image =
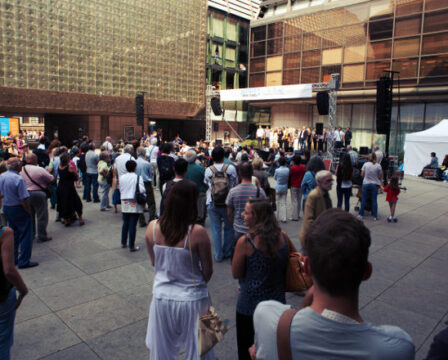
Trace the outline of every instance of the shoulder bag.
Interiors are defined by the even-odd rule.
[[[48,184],[46,188],[43,187],[38,183],[32,179],[26,169],[26,166],[23,166],[23,169],[30,181],[41,189],[46,194],[47,198],[51,198],[54,188],[53,190],[53,185],[54,181]]]
[[[198,352],[201,357],[210,351],[216,344],[224,339],[224,335],[228,330],[227,326],[224,323],[221,318],[217,313],[213,306],[210,305],[207,314],[199,316],[198,333]],[[194,269],[192,252],[191,247],[191,242],[188,235],[187,240],[189,243],[189,248],[192,272],[194,276]],[[194,277],[193,278],[195,292],[197,295],[196,281]]]
[[[145,205],[146,203],[146,198],[145,194],[141,193],[139,189],[139,176],[137,176],[137,181],[136,185],[135,196],[136,202],[140,205]]]
[[[276,338],[277,336],[277,344],[278,360],[292,360],[291,350],[290,343],[290,333],[291,323],[294,316],[300,309],[289,309],[284,311],[279,320],[277,327]]]
[[[313,283],[311,278],[306,274],[305,275],[303,260],[304,256],[300,253],[291,251],[290,240],[288,240],[288,260],[286,272],[285,283],[285,291],[290,292],[301,292],[306,290],[310,288]]]

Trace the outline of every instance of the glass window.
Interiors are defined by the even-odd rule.
[[[252,42],[255,41],[265,40],[266,38],[266,26],[259,26],[261,27],[256,27],[251,29],[252,37]]]
[[[266,86],[278,86],[282,85],[282,73],[280,72],[275,72],[271,73],[267,73],[266,76]]]
[[[417,71],[418,59],[416,58],[414,59],[406,59],[394,60],[392,66],[392,70],[395,71],[399,71],[400,73],[400,77],[403,78],[410,78],[417,77]]]
[[[318,68],[303,68],[302,70],[301,79],[301,83],[305,84],[319,82],[319,80],[320,68],[316,67]]]
[[[390,58],[391,54],[391,50],[392,44],[390,40],[388,41],[383,41],[371,43],[368,46],[368,60],[378,60],[383,59]]]
[[[343,82],[362,82],[364,79],[364,64],[359,64],[355,65],[348,65],[344,66],[343,75]]]
[[[388,16],[392,17],[393,16],[394,8],[394,1],[392,0],[376,0],[371,2],[370,3],[370,12],[369,14],[370,18],[380,17],[383,18]]]
[[[448,27],[448,11],[440,11],[442,12],[432,13],[427,13],[425,14],[424,25],[424,31],[425,33],[430,32],[443,31],[447,29]]]
[[[344,27],[343,32],[344,30],[344,41],[346,46],[354,45],[358,45],[365,44],[366,40],[367,29],[366,28],[366,24],[357,24],[359,25],[348,26]]]
[[[415,38],[410,38],[395,40],[394,42],[394,46],[393,57],[396,58],[400,57],[417,56],[419,53],[419,37],[413,37]]]
[[[344,35],[343,30],[344,32],[344,28],[335,28],[337,29],[333,29],[320,32],[319,33],[322,39],[322,48],[337,47],[342,46],[343,42]]]
[[[268,38],[275,38],[282,37],[283,33],[283,24],[282,22],[278,22],[278,23],[269,24],[268,27]]]
[[[423,57],[421,59],[421,65],[420,76],[444,76],[448,75],[448,55],[439,55],[441,56]]]
[[[284,39],[284,51],[285,53],[292,52],[300,51],[301,47],[301,37],[299,36],[295,36],[291,37],[288,37]]]
[[[322,18],[323,28],[338,27],[344,25],[344,11],[343,7],[338,9],[328,10],[323,12],[322,14]]]
[[[344,49],[344,63],[360,62],[364,62],[365,58],[366,47],[364,43],[363,45],[361,45],[349,46]]]
[[[374,104],[360,103],[362,104],[353,104],[352,119],[351,127],[355,129],[373,129],[374,113]]]
[[[368,63],[367,66],[366,80],[378,80],[382,74],[384,70],[390,70],[390,63],[391,62],[387,61],[386,62],[382,62]]]
[[[249,87],[261,87],[265,86],[265,75],[264,73],[262,74],[251,74],[249,80]]]
[[[226,38],[230,40],[237,41],[238,41],[238,37],[236,36],[238,35],[237,28],[237,23],[236,23],[232,21],[236,21],[230,18],[229,18],[227,20]]]
[[[265,58],[260,58],[262,59],[251,59],[250,64],[250,71],[251,73],[256,72],[264,72],[265,70]]]
[[[300,53],[291,53],[293,54],[288,54],[284,55],[284,68],[288,69],[295,68],[299,68],[300,66]]]
[[[427,103],[426,105],[425,124],[425,128],[427,128],[431,127],[439,122],[440,120],[448,118],[448,103]]]
[[[434,10],[438,9],[447,8],[448,6],[448,4],[446,0],[426,0],[425,3],[425,10]]]
[[[236,49],[231,47],[226,47],[226,53],[225,55],[227,62],[231,62],[235,63],[236,59]]]
[[[268,57],[267,60],[267,66],[266,70],[269,71],[273,71],[282,70],[282,66],[283,58],[282,56],[277,56],[275,57]]]
[[[305,32],[310,32],[314,31],[319,30],[322,28],[322,21],[321,17],[322,13],[320,11],[319,13],[315,13],[308,15],[302,17],[302,27]]]
[[[287,19],[285,23],[285,36],[290,36],[299,35],[302,33],[301,24],[301,18],[294,18],[292,19]]]
[[[321,45],[321,39],[320,37],[313,33],[307,33],[303,35],[303,50],[320,49]]]
[[[270,55],[278,54],[282,53],[282,49],[283,39],[281,38],[278,39],[270,40],[267,41],[267,54]]]
[[[369,7],[364,4],[359,4],[361,5],[356,5],[350,6],[345,8],[345,24],[352,24],[357,23],[364,22],[368,20],[368,15]]]
[[[400,111],[400,121],[398,125],[397,120],[397,107],[395,104],[392,108],[392,113],[391,117],[392,121],[392,127],[394,130],[409,131],[418,131],[423,129],[424,108],[424,104],[401,104]]]
[[[321,51],[319,50],[315,50],[311,51],[304,51],[302,54],[302,65],[303,67],[314,66],[320,65],[321,61]]]
[[[372,134],[373,136],[372,130],[368,129],[370,130],[352,130],[352,138],[351,145],[359,150],[359,148],[365,146],[370,148],[372,143]]]
[[[422,51],[422,55],[436,54],[446,52],[448,52],[448,33],[440,33],[442,34],[427,35],[423,36]]]
[[[387,38],[391,38],[392,36],[393,24],[393,19],[387,19],[389,20],[385,20],[373,22],[372,21],[369,25],[369,35],[371,40],[377,40]]]
[[[213,32],[212,34],[213,36],[222,37],[223,39],[224,35],[224,30],[223,32],[224,26],[224,21],[215,17],[213,17],[212,20],[212,30]]]
[[[396,0],[396,16],[400,16],[405,15],[421,12],[422,8],[423,2],[422,0]]]
[[[265,56],[266,46],[265,40],[261,42],[253,42],[251,47],[252,47],[251,51],[251,55],[252,57]]]
[[[421,15],[419,14],[420,15],[405,18],[397,19],[396,18],[395,27],[395,31],[394,36],[397,37],[405,36],[410,35],[415,35],[420,34],[421,30]]]
[[[326,49],[322,51],[322,65],[338,64],[342,63],[342,48],[336,48],[334,49]]]
[[[336,127],[342,127],[344,132],[347,127],[350,127],[351,114],[352,108],[352,104],[340,104],[337,106],[336,119]]]
[[[298,84],[300,81],[300,70],[296,69],[298,70],[287,70],[283,72],[283,85]]]

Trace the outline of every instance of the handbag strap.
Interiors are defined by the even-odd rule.
[[[135,196],[137,199],[137,195],[140,194],[139,185],[139,175],[137,175],[136,189],[135,192],[136,196]]]
[[[279,320],[277,328],[277,348],[278,356],[279,360],[292,360],[291,350],[290,345],[290,333],[291,323],[294,316],[300,309],[289,309],[284,311]]]
[[[24,168],[23,169],[30,181],[37,186],[43,191],[46,192],[47,190],[41,186],[41,185],[31,178],[29,174],[26,169],[26,165],[22,167]]]

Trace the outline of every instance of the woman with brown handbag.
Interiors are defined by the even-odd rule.
[[[239,359],[250,359],[248,348],[254,343],[253,314],[258,303],[265,300],[275,300],[285,303],[285,285],[286,269],[288,261],[288,247],[291,252],[296,250],[286,234],[280,229],[269,200],[257,198],[248,200],[243,214],[244,224],[249,227],[248,233],[239,239],[236,246],[232,264],[232,276],[240,280],[240,291],[237,304],[236,315],[237,338]]]
[[[153,296],[149,312],[148,328],[146,338],[146,344],[150,351],[150,359],[156,360],[163,359],[178,359],[181,344],[183,346],[185,359],[199,359],[198,322],[199,316],[207,314],[210,304],[207,283],[213,274],[213,264],[210,239],[205,229],[200,225],[195,224],[197,217],[197,201],[199,194],[199,189],[196,184],[188,180],[177,181],[168,194],[165,210],[159,220],[152,221],[147,227],[145,238],[151,261],[154,267]],[[209,351],[202,359],[214,359],[213,351]]]

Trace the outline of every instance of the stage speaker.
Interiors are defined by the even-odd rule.
[[[222,146],[222,140],[218,139],[216,140],[215,141],[215,146]]]
[[[218,132],[219,130],[219,123],[215,122],[213,124],[213,130],[214,132]]]
[[[220,98],[218,97],[214,97],[212,98],[211,99],[211,106],[214,113],[217,116],[221,115],[223,112],[221,108],[220,102]]]
[[[369,151],[369,148],[364,146],[362,146],[361,148],[360,146],[359,153],[361,155],[368,155]]]
[[[139,94],[135,96],[136,114],[137,125],[142,126],[143,126],[144,122],[144,96],[143,94]]]
[[[323,92],[318,92],[316,96],[316,100],[318,109],[319,115],[328,115],[329,107],[329,96],[327,92],[321,91]]]
[[[381,77],[379,81],[377,81],[377,87],[376,120],[376,128],[378,134],[389,134],[390,130],[391,123],[392,101],[392,79],[388,77]]]
[[[323,123],[316,123],[316,134],[319,135],[323,135]]]

